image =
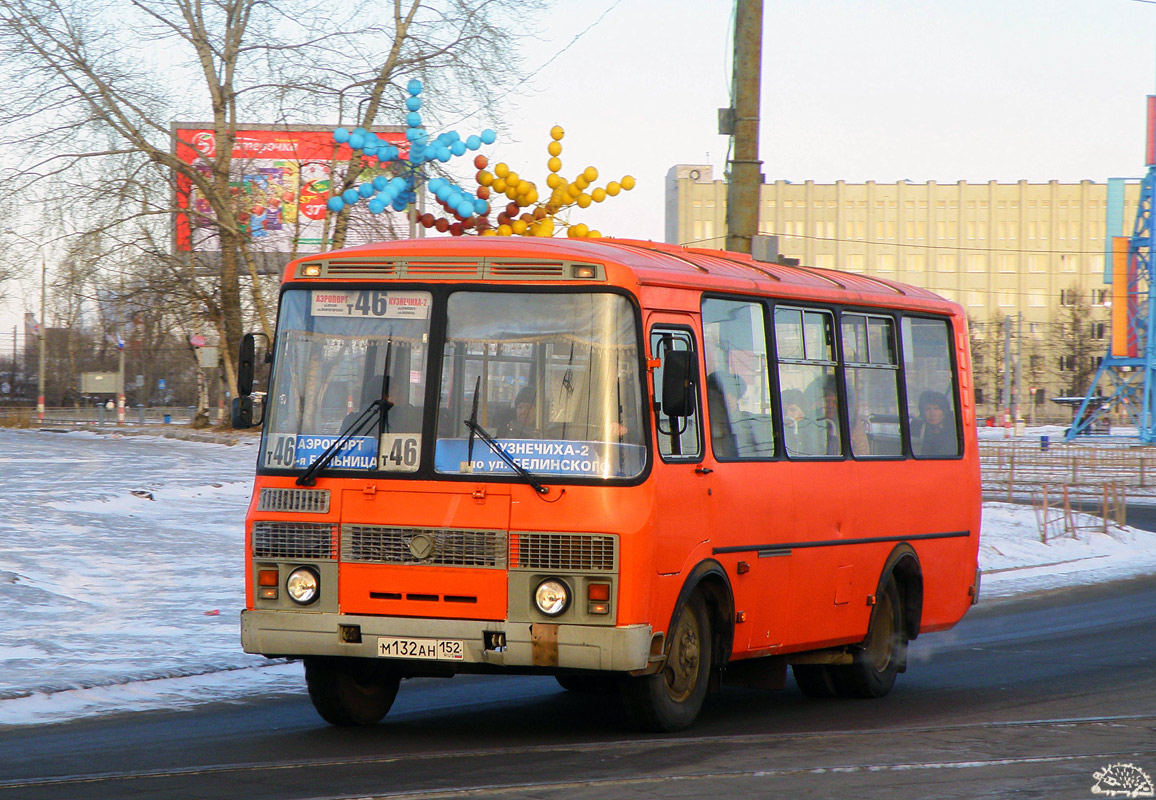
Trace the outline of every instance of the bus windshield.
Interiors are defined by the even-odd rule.
[[[428,291],[373,289],[313,289],[286,291],[283,297],[260,466],[268,468],[305,468],[362,416],[362,423],[327,468],[412,472],[418,469],[423,416],[432,298]],[[382,421],[377,414],[363,414],[375,400],[381,400],[387,394],[390,407]]]
[[[420,469],[423,437],[436,435],[433,468],[440,473],[514,477],[514,470],[488,446],[470,435],[466,423],[472,417],[516,463],[537,476],[629,479],[642,473],[646,458],[638,336],[635,311],[625,296],[604,292],[571,293],[458,291],[435,303],[431,292],[411,289],[345,288],[289,290],[283,294],[260,467],[304,470],[343,434],[349,434],[325,470],[414,473]],[[425,413],[430,362],[442,365],[436,415]],[[429,353],[431,324],[439,314],[446,314],[446,335],[443,353]],[[371,406],[385,396],[389,404],[383,420]]]
[[[435,467],[440,473],[514,474],[508,464],[487,446],[470,438],[465,420],[474,418],[518,464],[537,476],[627,478],[641,474],[645,461],[639,343],[633,309],[624,296],[608,293],[548,293],[460,291],[449,296],[447,312],[447,338],[442,365]]]

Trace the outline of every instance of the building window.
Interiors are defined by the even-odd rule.
[[[877,270],[882,273],[893,273],[895,270],[895,264],[896,258],[894,254],[888,253],[878,254],[877,261]]]
[[[1091,338],[1097,340],[1103,340],[1105,337],[1106,324],[1103,322],[1091,322]]]
[[[1029,306],[1039,308],[1046,306],[1046,297],[1045,290],[1041,289],[1029,289]]]
[[[981,254],[967,254],[967,272],[978,273],[986,271],[985,257]]]
[[[939,254],[937,257],[937,271],[942,272],[956,272],[956,258],[955,254]]]

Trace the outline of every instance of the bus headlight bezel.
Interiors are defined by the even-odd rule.
[[[570,606],[573,594],[569,586],[563,579],[555,577],[544,578],[539,582],[534,592],[534,603],[537,610],[547,617],[555,618],[565,613]]]
[[[290,572],[285,581],[285,590],[288,597],[295,603],[302,606],[309,605],[317,601],[320,596],[320,576],[317,570],[312,567],[302,566],[294,569]]]

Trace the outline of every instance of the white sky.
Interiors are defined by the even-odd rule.
[[[766,180],[865,181],[1072,181],[1144,174],[1145,96],[1156,89],[1156,3],[1129,0],[764,0],[761,156]],[[532,71],[554,58],[505,99],[509,133],[482,151],[544,187],[547,135],[554,123],[565,127],[563,173],[569,177],[588,164],[600,169],[600,184],[628,173],[637,177],[637,189],[570,216],[612,236],[663,239],[663,179],[675,163],[710,163],[721,178],[728,140],[717,134],[717,109],[729,104],[732,3],[728,0],[556,0],[554,10],[540,22],[538,40],[523,43],[524,69]],[[20,311],[39,302],[38,275],[0,290],[16,297],[0,315],[0,354],[5,352]],[[471,120],[459,126],[465,134],[479,126]]]

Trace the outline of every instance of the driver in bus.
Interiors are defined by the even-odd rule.
[[[515,397],[513,417],[499,428],[498,437],[510,438],[531,439],[543,438],[543,433],[537,424],[537,413],[536,390],[533,386],[524,386]]]

